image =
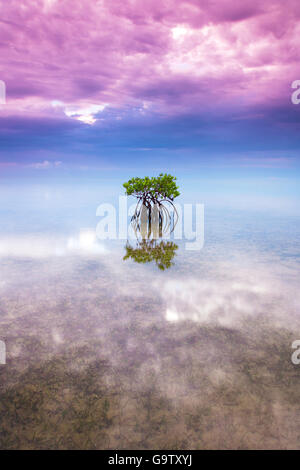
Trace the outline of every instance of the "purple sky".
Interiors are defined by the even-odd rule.
[[[52,170],[58,172],[67,168],[78,171],[87,169],[112,170],[125,167],[138,172],[143,169],[196,168],[207,167],[214,161],[229,173],[248,171],[268,172],[269,177],[279,177],[278,172],[299,176],[299,161],[300,135],[299,128],[300,108],[291,103],[292,82],[300,78],[300,0],[248,0],[242,1],[176,0],[7,0],[1,2],[0,39],[1,62],[0,79],[6,82],[7,101],[0,109],[0,172],[24,170]]]

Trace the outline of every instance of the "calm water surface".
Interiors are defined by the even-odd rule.
[[[222,213],[206,212],[205,247],[199,252],[185,251],[183,242],[178,242],[170,269],[160,270],[154,260],[144,264],[125,257],[125,241],[100,242],[94,239],[88,229],[96,228],[96,217],[85,218],[86,208],[74,209],[65,218],[63,212],[35,210],[17,211],[10,208],[1,210],[0,252],[0,338],[6,342],[8,364],[0,366],[0,445],[2,449],[177,449],[300,448],[300,367],[291,363],[292,342],[300,337],[300,293],[299,289],[300,245],[300,219],[235,212]],[[87,209],[94,214],[94,206]]]

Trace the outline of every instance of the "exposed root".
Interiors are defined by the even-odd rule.
[[[141,211],[143,206],[147,208],[148,216],[147,225],[148,239],[152,238],[151,237],[152,227],[151,229],[153,209],[154,204],[158,206],[159,229],[160,237],[173,232],[177,223],[179,218],[178,213],[175,206],[171,200],[167,199],[150,201],[139,198],[136,206],[134,214],[131,219],[131,223],[135,233],[136,237],[139,238],[138,234],[141,230]],[[166,203],[170,204],[171,208],[171,212],[168,207]]]

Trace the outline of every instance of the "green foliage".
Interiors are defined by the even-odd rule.
[[[169,268],[173,265],[172,261],[175,255],[178,248],[178,245],[170,241],[162,241],[157,244],[155,240],[143,240],[137,248],[133,248],[128,244],[126,247],[126,254],[123,259],[124,260],[131,259],[138,263],[148,263],[154,261],[160,270],[164,270]]]
[[[179,189],[176,183],[176,177],[169,174],[165,174],[161,173],[158,177],[149,177],[147,176],[143,178],[135,177],[131,179],[127,182],[122,185],[126,191],[126,195],[131,195],[135,196],[139,199],[143,199],[144,201],[156,203],[162,200],[166,199],[172,201],[178,196],[180,195]]]

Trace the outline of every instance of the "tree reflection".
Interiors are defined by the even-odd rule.
[[[171,241],[163,241],[165,240],[158,241],[154,239],[148,240],[143,239],[142,241],[138,241],[136,246],[134,249],[127,241],[126,250],[126,254],[123,259],[124,260],[131,259],[138,263],[148,263],[154,261],[160,270],[164,270],[170,268],[174,264],[172,261],[175,255],[178,248],[178,245]]]
[[[173,231],[176,224],[171,216],[169,212],[163,212],[156,206],[150,211],[143,205],[139,212],[134,215],[132,219],[131,224],[137,240],[134,248],[128,241],[125,247],[126,253],[122,260],[131,259],[138,263],[148,263],[153,261],[161,271],[170,268],[174,263],[172,261],[175,256],[178,245],[171,241],[162,239],[163,236]]]

